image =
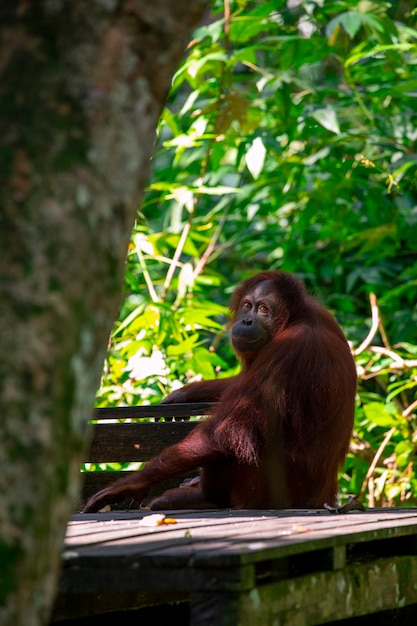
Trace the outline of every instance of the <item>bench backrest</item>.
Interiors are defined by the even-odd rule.
[[[88,464],[112,464],[145,462],[165,448],[180,441],[197,425],[199,420],[210,413],[213,403],[188,403],[186,404],[164,404],[152,406],[99,408],[95,410],[92,429],[92,438],[85,461]],[[88,498],[111,482],[126,474],[126,470],[116,469],[112,471],[107,470],[103,471],[83,471],[83,482],[81,500],[77,509],[81,509]],[[177,478],[162,483],[149,494],[156,495],[169,488],[178,485],[181,480]],[[129,503],[120,503],[120,508],[126,508]]]

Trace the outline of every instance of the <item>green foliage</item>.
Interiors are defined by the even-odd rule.
[[[211,17],[197,29],[184,61],[174,77],[172,91],[160,121],[152,179],[133,234],[126,266],[126,298],[113,332],[98,399],[98,405],[157,403],[169,392],[187,381],[231,374],[237,367],[223,328],[227,317],[227,302],[233,285],[247,275],[264,268],[280,268],[297,273],[338,319],[356,349],[370,330],[370,294],[376,294],[383,321],[369,346],[356,355],[361,378],[353,449],[341,478],[342,492],[366,494],[372,504],[416,503],[416,389],[417,205],[416,201],[417,139],[417,34],[414,4],[360,0],[281,1],[213,0]]]

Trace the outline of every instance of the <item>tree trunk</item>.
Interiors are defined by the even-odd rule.
[[[198,23],[206,2],[197,0],[2,0],[0,10],[0,322],[0,626],[35,626],[48,622],[66,523],[77,497],[80,464],[86,441],[86,428],[101,374],[109,334],[120,302],[125,255],[131,230],[148,172],[156,126],[173,74],[184,53],[193,26]]]

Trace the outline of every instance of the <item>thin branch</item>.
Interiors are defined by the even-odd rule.
[[[372,462],[369,467],[364,480],[361,487],[359,496],[360,494],[361,496],[364,492],[368,483],[372,476],[380,458],[383,452],[389,441],[395,432],[396,428],[392,427],[388,432],[385,437],[378,449],[374,457]]]
[[[359,347],[353,350],[353,355],[356,356],[362,352],[370,345],[376,334],[378,330],[380,321],[379,309],[377,305],[377,302],[375,294],[371,293],[369,297],[370,299],[371,310],[372,320],[371,328],[365,340],[361,343]]]
[[[372,508],[376,507],[375,506],[375,489],[374,480],[372,476],[369,479],[368,487],[369,505]]]
[[[171,259],[162,255],[152,255],[152,260],[167,264],[167,265],[171,265],[173,263],[173,259]],[[184,265],[184,263],[180,261],[176,264],[178,268],[182,269]]]
[[[390,349],[391,348],[390,343],[387,336],[381,317],[380,316],[379,323],[379,330],[384,346],[388,349]]]
[[[230,11],[230,0],[224,0],[224,35],[225,47],[226,51],[227,51],[229,47],[230,29],[231,9]]]
[[[138,246],[136,246],[136,250],[143,275],[145,279],[149,293],[153,302],[156,303],[160,300],[159,299],[155,289],[151,278],[147,268],[146,262],[143,256],[142,252]]]
[[[404,368],[412,368],[417,367],[417,359],[411,360],[406,359],[402,362],[404,362]]]
[[[266,77],[264,78],[269,78],[271,77],[271,73],[246,60],[242,60],[242,64],[244,65],[253,71],[260,74],[260,75]],[[309,90],[305,90],[305,93],[311,93],[313,92]]]
[[[194,280],[201,274],[211,255],[215,248],[218,238],[219,238],[227,218],[228,211],[226,209],[219,223],[205,251],[199,260],[193,272],[193,278]]]
[[[386,356],[392,359],[396,364],[400,368],[404,368],[406,361],[392,350],[379,346],[369,346],[369,350],[377,354],[381,354]]]
[[[179,264],[179,260],[183,251],[187,238],[191,229],[194,214],[194,210],[185,225],[176,249],[172,260],[169,267],[165,280],[163,294],[162,298],[165,300],[168,290],[173,278],[175,271]]]
[[[373,353],[383,355],[391,358],[393,362],[387,365],[384,365],[373,371],[366,374],[362,374],[361,377],[365,381],[380,375],[381,372],[386,371],[390,371],[403,369],[403,370],[417,367],[417,359],[404,359],[392,350],[379,346],[369,346],[368,350]],[[371,360],[364,368],[364,372],[370,368],[375,362],[372,358]]]
[[[417,400],[414,401],[414,402],[405,409],[403,410],[402,414],[404,417],[408,417],[410,414],[414,412],[414,411],[417,407]]]

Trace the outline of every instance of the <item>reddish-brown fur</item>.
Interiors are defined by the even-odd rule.
[[[337,492],[337,473],[346,456],[352,431],[356,388],[356,370],[346,339],[334,318],[313,298],[308,295],[304,287],[293,275],[279,271],[264,271],[238,285],[231,300],[232,343],[243,347],[235,349],[242,363],[242,371],[236,377],[192,383],[168,396],[167,402],[219,401],[215,411],[207,420],[199,424],[182,442],[166,449],[138,472],[114,483],[91,498],[84,511],[95,511],[108,504],[129,496],[140,502],[154,485],[165,479],[183,474],[200,467],[200,479],[195,485],[182,487],[166,492],[150,504],[153,509],[222,507],[245,508],[321,507],[324,503],[335,504]],[[250,347],[254,340],[265,342],[257,349]],[[265,297],[268,307],[261,305]]]

